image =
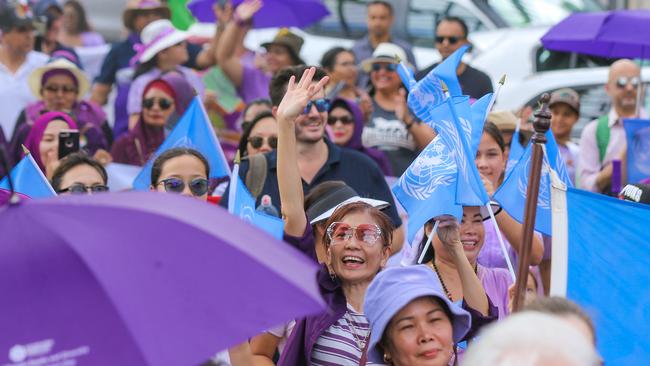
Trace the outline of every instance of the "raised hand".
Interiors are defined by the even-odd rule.
[[[406,121],[410,120],[410,114],[407,103],[407,98],[406,91],[402,88],[400,88],[398,93],[395,97],[395,105],[396,103],[395,111],[396,117],[401,121],[405,123],[409,123]]]
[[[439,223],[437,230],[438,237],[443,245],[447,248],[450,253],[453,253],[453,250],[460,249],[462,253],[462,245],[460,239],[460,226],[458,222],[454,217],[450,216],[443,216],[438,219]]]
[[[483,175],[480,175],[482,182],[489,197],[491,197],[493,196],[495,192],[495,188],[492,182]]]
[[[260,0],[247,0],[236,7],[235,11],[236,17],[240,20],[244,22],[251,20],[252,18],[263,5],[263,2]]]
[[[213,6],[213,10],[216,18],[219,25],[224,26],[232,19],[233,13],[233,9],[231,1],[227,1],[223,7],[222,7],[217,3]]]
[[[327,76],[323,78],[316,84],[312,86],[312,81],[316,71],[316,67],[311,67],[304,72],[299,82],[296,85],[295,76],[291,76],[287,86],[286,92],[277,110],[278,122],[287,121],[293,122],[299,115],[303,113],[304,109],[315,94],[322,90],[329,80]]]

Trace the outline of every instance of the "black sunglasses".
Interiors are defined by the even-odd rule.
[[[173,101],[165,98],[159,98],[151,97],[153,98],[148,98],[143,100],[142,105],[145,109],[152,109],[156,103],[156,101],[161,110],[166,110],[173,106]]]
[[[436,43],[443,43],[445,39],[447,40],[450,45],[453,45],[460,41],[464,37],[451,36],[447,37],[443,36],[436,36],[435,39]]]
[[[105,185],[100,185],[86,186],[82,184],[74,184],[69,187],[64,189],[58,190],[57,194],[58,193],[64,193],[69,192],[72,194],[79,194],[96,193],[109,192],[109,187]]]
[[[186,183],[180,178],[171,177],[164,179],[158,183],[158,185],[163,184],[166,192],[181,193],[185,188]],[[209,187],[209,183],[208,179],[202,178],[195,178],[189,182],[189,188],[193,196],[201,196],[205,195],[208,191]]]
[[[46,91],[53,93],[57,93],[61,91],[66,94],[69,93],[77,93],[78,89],[77,88],[73,86],[61,85],[56,85],[52,84],[50,85],[46,85],[42,88]]]
[[[383,69],[389,72],[395,72],[397,68],[397,64],[391,63],[375,63],[371,65],[371,70],[377,72]]]
[[[329,115],[331,116],[328,116],[327,124],[330,125],[335,125],[337,121],[339,121],[343,124],[345,125],[349,124],[354,123],[354,119],[352,117],[348,116],[342,116],[338,117]]]
[[[304,109],[303,114],[309,114],[312,108],[312,106],[315,106],[318,112],[324,112],[328,111],[330,106],[330,102],[329,100],[325,98],[320,98],[322,99],[311,100],[309,101]]]
[[[257,149],[261,148],[264,142],[266,141],[269,146],[273,149],[276,149],[278,140],[277,136],[262,137],[260,136],[251,136],[253,137],[249,137],[247,141],[250,143],[253,148]]]

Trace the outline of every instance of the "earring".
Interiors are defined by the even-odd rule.
[[[389,364],[391,363],[391,359],[389,355],[385,353],[384,352],[383,359],[384,363]]]
[[[327,267],[329,268],[328,269],[329,275],[332,281],[336,283],[337,277],[335,273],[332,268]]]

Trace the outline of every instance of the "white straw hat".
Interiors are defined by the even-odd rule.
[[[370,72],[373,63],[380,62],[397,63],[395,56],[399,57],[400,60],[406,63],[408,67],[412,67],[408,62],[406,53],[401,47],[395,44],[391,43],[384,42],[379,44],[375,49],[371,57],[362,61],[361,65],[362,69],[366,72]]]
[[[166,19],[160,19],[150,23],[142,30],[141,35],[142,44],[136,46],[136,55],[133,59],[141,63],[151,60],[156,54],[189,38],[189,34],[174,27],[170,20]]]
[[[52,70],[65,70],[71,73],[76,79],[78,89],[77,96],[77,100],[80,100],[88,91],[90,87],[90,83],[84,72],[72,62],[64,58],[58,58],[49,62],[45,65],[34,70],[30,75],[28,79],[28,84],[33,95],[40,99],[41,97],[42,79],[44,74]]]

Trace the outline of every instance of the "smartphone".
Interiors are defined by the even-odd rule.
[[[58,158],[61,159],[70,154],[79,151],[80,145],[79,140],[80,136],[78,130],[61,130],[59,133]]]

